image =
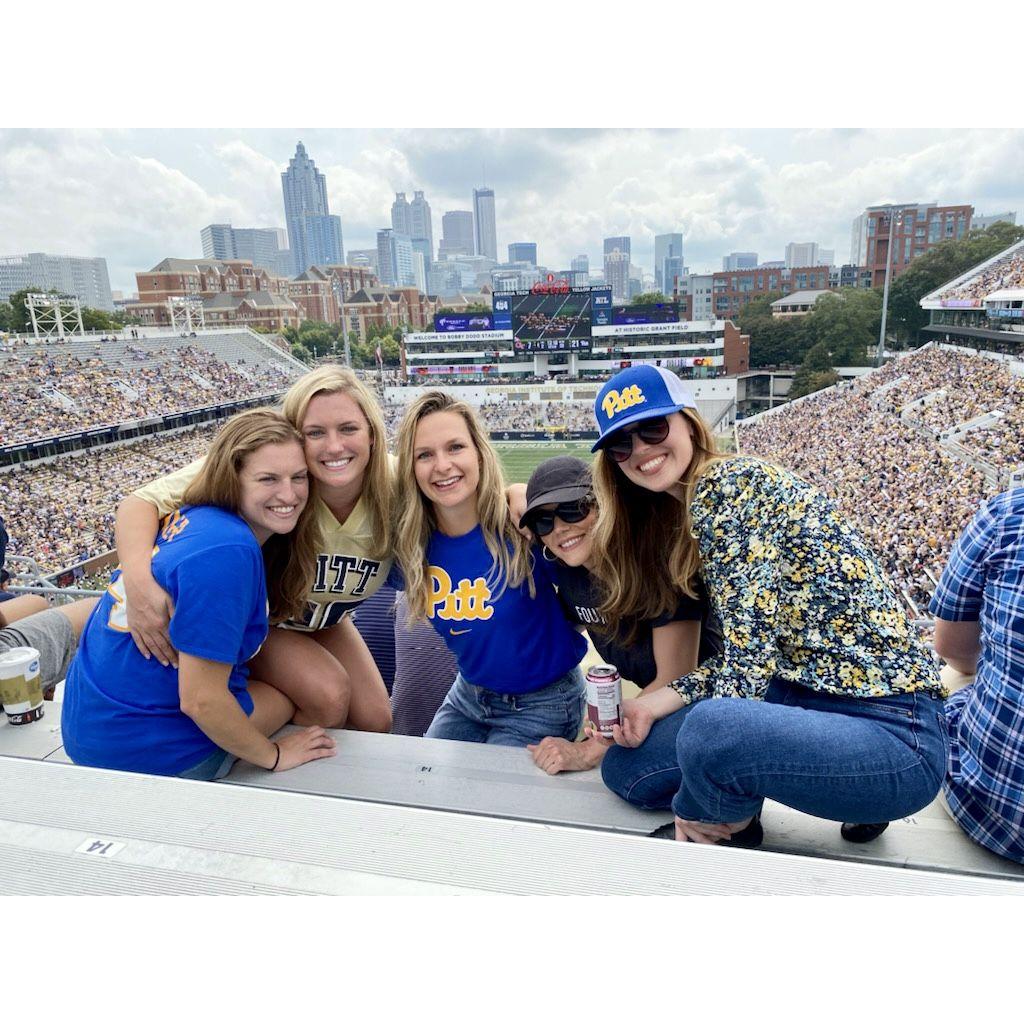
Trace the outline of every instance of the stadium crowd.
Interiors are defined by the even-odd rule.
[[[594,431],[593,405],[586,401],[552,401],[544,402],[488,403],[479,407],[481,418],[490,432],[515,431]],[[384,403],[382,407],[389,437],[392,439],[407,406],[403,404]]]
[[[119,362],[106,361],[100,353],[87,358],[41,349],[24,358],[0,359],[0,444],[16,443],[50,435],[163,414],[281,391],[290,384],[290,375],[277,365],[249,363],[242,367],[229,364],[207,351],[191,346],[174,350],[129,348],[127,357]]]
[[[101,448],[0,474],[0,502],[10,535],[9,553],[34,557],[44,572],[53,572],[108,551],[114,547],[114,514],[117,503],[129,492],[158,475],[170,472],[205,453],[215,428],[209,425],[170,436],[161,435],[124,446]]]
[[[937,298],[945,301],[958,300],[972,300],[979,305],[986,295],[998,290],[1024,287],[1024,252],[1016,252],[1001,260],[976,276],[961,284],[941,292]]]
[[[987,458],[994,451],[1000,452],[1001,467],[1013,463],[1020,450],[1019,435],[1007,430],[1007,422],[1019,424],[1024,408],[1024,386],[999,363],[961,353],[930,348],[894,363],[842,390],[815,395],[739,429],[740,451],[772,459],[795,471],[836,500],[877,551],[900,590],[923,610],[949,555],[953,542],[984,500],[999,490],[980,470],[955,459],[939,446],[939,433],[979,413],[1002,407],[1008,414],[998,428],[965,434],[961,442],[972,454]],[[898,411],[916,399],[944,388],[947,396],[901,419]]]

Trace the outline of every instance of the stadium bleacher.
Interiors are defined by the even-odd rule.
[[[740,451],[769,458],[798,473],[834,499],[868,539],[915,613],[923,612],[954,541],[984,499],[1006,486],[1008,473],[1021,462],[1020,425],[1024,416],[1024,379],[1013,375],[1003,363],[961,350],[930,347],[893,362],[854,383],[822,392],[737,426]],[[955,445],[943,440],[957,425],[993,409],[1004,413],[997,426],[960,435]]]

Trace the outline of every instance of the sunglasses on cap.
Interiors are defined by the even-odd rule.
[[[622,429],[612,434],[603,448],[612,460],[618,463],[626,461],[632,453],[635,435],[648,445],[663,443],[670,431],[670,425],[666,416],[660,416],[642,421],[634,426]]]
[[[585,519],[593,507],[594,502],[591,495],[576,501],[559,503],[555,509],[550,510],[540,509],[530,515],[528,525],[538,537],[545,537],[553,531],[555,516],[568,524],[576,524]]]

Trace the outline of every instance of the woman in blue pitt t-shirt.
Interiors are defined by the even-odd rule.
[[[76,764],[204,780],[222,777],[237,757],[278,772],[333,753],[334,742],[321,727],[312,727],[272,743],[268,738],[292,718],[296,707],[283,693],[266,683],[248,680],[246,665],[266,639],[270,619],[281,621],[301,608],[309,566],[319,538],[300,436],[282,416],[270,410],[255,410],[232,417],[218,433],[203,467],[186,492],[183,506],[163,520],[152,555],[152,575],[174,602],[169,635],[180,656],[178,669],[142,656],[128,631],[123,581],[118,571],[90,618],[68,674],[62,714],[62,733],[66,751]]]
[[[516,531],[509,513],[499,459],[471,407],[441,392],[432,390],[411,404],[399,428],[397,442],[400,513],[396,551],[404,575],[411,620],[429,618],[457,660],[459,673],[427,732],[426,736],[523,747],[551,735],[574,739],[583,719],[584,687],[580,664],[587,642],[565,621],[554,589],[549,567],[531,555],[529,542]]]

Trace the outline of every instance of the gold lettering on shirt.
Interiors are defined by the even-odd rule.
[[[462,621],[487,620],[492,617],[494,609],[487,603],[491,597],[491,592],[482,576],[474,580],[462,579],[455,586],[447,571],[435,566],[430,566],[429,571],[432,589],[431,609],[430,616],[449,621]]]

